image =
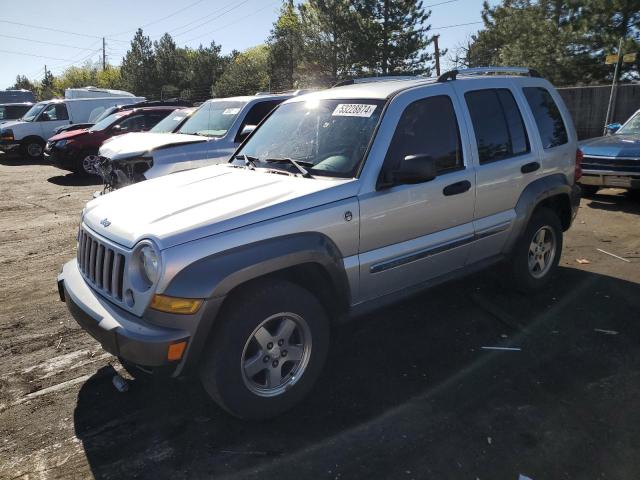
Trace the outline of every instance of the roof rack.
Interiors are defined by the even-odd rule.
[[[396,75],[398,76],[388,75],[389,76],[384,76],[364,77],[349,79],[337,82],[331,88],[361,83],[366,83],[386,81],[409,80],[426,79],[426,77],[418,76],[404,76]]]
[[[509,74],[523,74],[532,77],[542,77],[536,70],[525,67],[505,67],[490,66],[486,67],[477,67],[457,70],[456,69],[446,72],[438,77],[437,82],[444,82],[452,80],[456,80],[457,75],[477,75],[490,73]]]
[[[279,91],[259,91],[255,93],[255,96],[280,95],[284,95],[287,94],[291,95],[296,96],[316,91],[318,90],[315,88],[307,88],[305,89],[298,89]]]

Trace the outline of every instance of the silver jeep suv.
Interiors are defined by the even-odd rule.
[[[290,99],[282,104],[242,143],[228,163],[170,175],[125,188],[90,201],[83,212],[79,233],[77,258],[65,264],[58,278],[59,293],[81,326],[136,375],[144,372],[177,376],[196,370],[208,394],[230,413],[247,419],[276,416],[300,401],[317,380],[328,352],[331,325],[434,285],[502,261],[512,284],[525,292],[545,287],[556,268],[562,249],[562,238],[576,214],[579,198],[575,181],[580,169],[576,135],[567,109],[551,84],[527,69],[494,69],[451,71],[437,79],[422,78],[359,82]]]

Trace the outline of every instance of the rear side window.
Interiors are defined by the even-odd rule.
[[[480,163],[484,164],[505,159],[525,153],[530,151],[529,142],[520,111],[511,92],[507,89],[484,89],[486,90],[470,91],[465,94],[465,98],[470,114],[476,139]]]
[[[560,112],[555,102],[550,94],[546,89],[538,87],[525,87],[523,91],[535,119],[540,135],[544,149],[551,148],[568,143],[568,135]]]
[[[404,111],[399,121],[388,151],[385,161],[385,168],[394,169],[398,168],[400,161],[409,155],[427,154],[436,160],[438,173],[440,174],[464,168],[459,129],[454,109],[450,98],[444,95],[431,97],[413,102]]]

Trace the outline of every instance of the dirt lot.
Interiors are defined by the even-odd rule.
[[[78,327],[58,298],[55,279],[61,264],[74,255],[74,239],[81,207],[97,187],[46,165],[32,165],[0,155],[0,478],[8,478],[238,478],[352,478],[517,479],[520,473],[535,479],[640,479],[640,225],[640,202],[612,189],[583,202],[576,224],[566,236],[561,268],[552,288],[534,296],[523,296],[500,288],[493,271],[439,287],[412,300],[361,319],[337,331],[327,367],[312,395],[288,415],[268,422],[248,423],[232,419],[209,402],[196,381],[180,381],[166,385],[132,382],[128,393],[117,393],[110,381],[119,363]],[[521,346],[521,351],[486,351],[480,346]],[[598,248],[626,257],[629,263],[601,253]]]

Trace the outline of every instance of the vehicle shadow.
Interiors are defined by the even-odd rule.
[[[587,201],[586,206],[595,209],[609,211],[618,211],[626,213],[640,214],[640,194],[634,191],[614,190],[608,189],[591,196],[584,197]]]
[[[21,166],[36,165],[51,166],[51,162],[46,160],[43,156],[36,159],[32,159],[26,158],[19,154],[15,153],[2,153],[0,156],[0,164],[7,166]]]
[[[47,181],[53,184],[61,186],[78,186],[101,185],[103,183],[100,177],[93,175],[81,175],[74,173],[69,173],[65,175],[59,175],[48,178]]]
[[[503,289],[495,272],[485,272],[440,287],[334,330],[333,345],[323,375],[309,397],[287,414],[267,422],[246,422],[233,418],[213,404],[196,381],[175,381],[165,384],[132,381],[128,393],[118,393],[111,384],[112,367],[100,370],[81,387],[74,415],[75,430],[96,479],[232,477],[239,478],[518,478],[518,472],[534,478],[585,478],[595,471],[617,478],[639,478],[640,468],[635,456],[640,442],[633,434],[640,420],[637,409],[627,407],[640,401],[640,322],[640,284],[569,268],[561,268],[551,289],[527,296]],[[517,350],[486,350],[481,347],[511,347]],[[606,438],[606,445],[593,439]]]

